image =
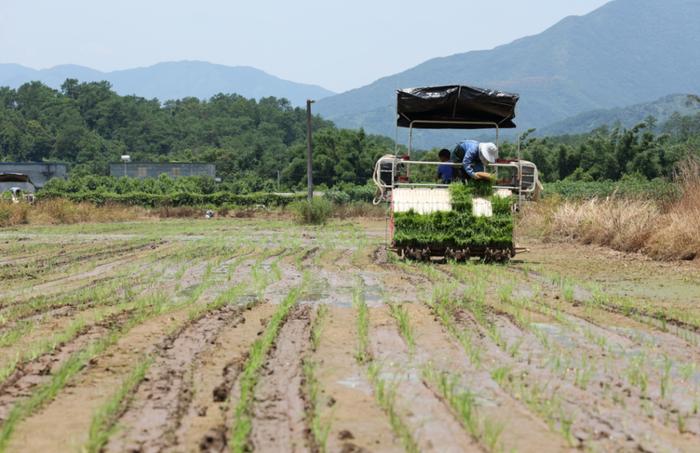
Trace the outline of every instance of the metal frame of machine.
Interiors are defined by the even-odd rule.
[[[500,129],[502,125],[509,128],[515,127],[513,121],[518,96],[491,90],[459,86],[449,86],[397,91],[397,127],[408,127],[408,155],[400,158],[398,144],[393,155],[385,155],[376,162],[373,179],[379,190],[379,194],[375,199],[374,203],[389,202],[391,216],[388,226],[388,237],[393,239],[394,227],[394,190],[406,188],[448,188],[446,184],[410,182],[410,167],[415,166],[439,166],[447,163],[430,161],[411,161],[410,157],[413,146],[413,129],[495,129],[497,146],[500,138]],[[516,209],[523,201],[536,197],[539,190],[539,176],[537,168],[533,163],[520,159],[520,148],[518,144],[518,158],[513,160],[503,160],[488,166],[496,173],[501,169],[512,169],[516,175],[514,179],[494,186],[495,190],[517,195]],[[478,256],[484,259],[504,260],[514,256],[516,251],[514,247],[508,250],[491,250],[484,246],[476,250],[438,250],[432,246],[419,250],[396,250],[400,255],[418,259],[428,259],[438,254],[446,258],[463,259]],[[417,91],[419,95],[425,95],[424,104],[434,103],[436,110],[425,109],[421,110],[420,101],[411,100],[413,107],[419,106],[416,111],[418,115],[426,116],[435,115],[437,119],[413,118],[401,110],[401,95],[413,96]],[[489,112],[482,114],[488,119],[483,121],[472,117],[482,115],[478,110],[482,106]],[[435,98],[442,95],[452,104],[435,102]],[[448,163],[455,167],[461,167],[461,163]],[[439,90],[438,96],[434,96],[434,90]],[[500,102],[499,97],[508,102]],[[494,115],[498,116],[498,121],[494,120]],[[461,96],[466,92],[466,99]],[[497,105],[493,107],[494,98]]]

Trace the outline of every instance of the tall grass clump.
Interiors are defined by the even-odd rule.
[[[6,227],[29,223],[29,211],[30,207],[26,204],[23,203],[15,204],[9,201],[0,200],[0,227]]]
[[[120,222],[148,218],[148,213],[144,208],[114,204],[97,205],[89,202],[75,202],[60,198],[52,198],[39,201],[33,205],[22,203],[14,204],[10,202],[0,201],[0,227],[8,227],[25,224],[72,224],[90,222]]]
[[[696,158],[688,158],[677,165],[675,177],[677,184],[681,187],[682,194],[678,201],[672,204],[662,221],[659,229],[655,230],[649,239],[647,246],[649,255],[655,258],[664,260],[677,259],[694,259],[700,256],[700,160]]]
[[[297,222],[301,224],[309,224],[316,225],[325,224],[333,212],[333,205],[329,200],[322,198],[314,198],[310,201],[297,201],[290,204],[290,208],[294,215]]]
[[[556,196],[525,206],[518,227],[524,234],[548,240],[573,240],[581,243],[605,246],[624,252],[640,252],[659,260],[691,260],[700,256],[700,161],[694,158],[687,158],[676,167],[675,182],[681,194],[673,201],[665,202],[652,198],[626,197],[614,195],[606,198],[594,198],[586,201],[562,200]]]

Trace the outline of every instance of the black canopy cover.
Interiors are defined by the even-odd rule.
[[[514,128],[515,107],[520,95],[491,90],[457,85],[443,86],[405,89],[397,91],[397,110],[398,116],[397,123],[398,127],[409,127],[412,121],[431,121],[431,123],[415,123],[412,127],[423,129],[473,129],[494,128],[493,124],[456,124],[450,122],[461,121],[488,123],[497,123],[499,128]]]

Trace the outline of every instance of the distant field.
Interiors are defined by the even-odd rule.
[[[248,219],[211,219],[12,227],[0,232],[0,451],[345,451],[522,451],[696,451],[700,441],[700,305],[700,270],[696,263],[658,263],[595,247],[520,242],[532,249],[505,266],[473,263],[430,265],[398,261],[384,250],[384,221],[334,221],[323,227],[301,227],[282,220]]]

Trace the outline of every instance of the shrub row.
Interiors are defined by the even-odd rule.
[[[623,198],[651,199],[662,202],[668,202],[676,200],[682,194],[678,185],[663,179],[648,180],[638,178],[628,177],[618,181],[584,181],[564,180],[545,184],[543,196],[558,196],[564,199],[577,200],[586,200],[596,198],[605,198],[613,196]]]
[[[125,193],[121,194],[109,192],[95,191],[83,191],[75,193],[66,193],[49,190],[43,190],[38,195],[39,199],[63,198],[75,202],[89,202],[99,205],[110,203],[149,207],[174,206],[221,206],[225,205],[248,206],[262,205],[268,207],[285,206],[295,201],[306,198],[304,194],[295,194],[291,195],[268,193],[238,194],[227,192],[219,192],[208,194],[185,192],[177,192],[169,194],[138,192]]]

